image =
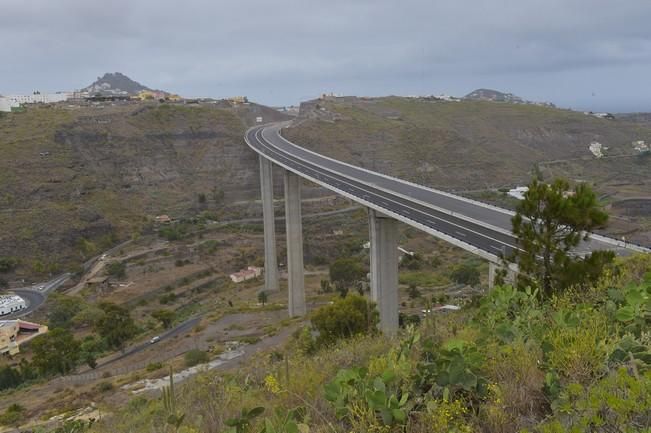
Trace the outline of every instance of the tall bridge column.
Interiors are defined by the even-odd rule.
[[[398,315],[398,256],[397,252],[398,238],[397,221],[369,208],[370,240],[371,288],[371,297],[377,304],[380,316],[380,330],[387,335],[395,335],[399,327]]]
[[[297,175],[289,171],[285,170],[284,179],[286,226],[287,250],[288,288],[289,296],[289,317],[302,316],[306,314],[304,279],[303,248],[302,223],[301,216],[301,196],[300,192],[301,178]]]
[[[517,276],[515,271],[509,268],[505,268],[502,264],[495,263],[493,262],[489,262],[489,274],[488,279],[489,289],[492,289],[495,285],[495,279],[498,273],[506,271],[503,278],[504,284],[511,285],[515,285]]]
[[[275,225],[274,207],[273,200],[273,187],[272,162],[262,156],[259,156],[262,206],[263,210],[264,242],[264,249],[265,259],[264,263],[265,281],[265,290],[270,291],[279,291],[279,286],[278,269],[276,248]]]
[[[497,273],[498,269],[498,265],[493,262],[489,262],[488,282],[488,286],[490,290],[491,289],[495,286],[495,280]]]

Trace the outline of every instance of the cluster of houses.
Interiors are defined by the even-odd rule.
[[[603,119],[609,119],[611,120],[616,118],[613,114],[605,112],[594,112],[588,111],[590,112],[584,112],[584,114],[590,116]]]
[[[120,91],[110,91],[94,92],[84,91],[45,93],[37,91],[27,95],[14,95],[4,96],[0,95],[0,112],[12,112],[21,111],[24,104],[43,104],[58,103],[67,101],[76,102],[81,102],[85,101],[92,102],[115,101],[156,101],[163,100],[173,102],[197,103],[201,100],[191,100],[182,98],[178,95],[156,90],[143,90],[133,96],[126,92]],[[232,105],[249,104],[247,96],[236,96],[224,99]]]
[[[245,281],[259,277],[263,273],[263,268],[251,266],[247,267],[247,268],[231,274],[230,275],[231,280],[235,283],[239,283]]]
[[[23,104],[46,103],[53,103],[65,101],[73,97],[73,92],[42,93],[37,91],[29,95],[14,95],[4,96],[0,95],[0,112],[5,112],[18,111]]]

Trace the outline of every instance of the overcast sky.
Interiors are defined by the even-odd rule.
[[[0,0],[0,94],[81,89],[106,72],[120,71],[143,84],[187,96],[221,97],[244,94],[253,100],[272,105],[290,105],[326,92],[373,96],[387,95],[440,94],[462,95],[481,87],[511,92],[527,99],[553,102],[560,106],[599,111],[651,111],[651,0],[275,0],[180,0]]]

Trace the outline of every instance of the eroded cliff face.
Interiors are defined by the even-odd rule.
[[[202,210],[218,212],[223,205],[236,201],[256,199],[259,195],[258,158],[242,141],[245,130],[257,116],[264,116],[265,121],[284,120],[285,116],[269,108],[253,104],[239,107],[207,105],[126,104],[113,106],[70,107],[65,105],[29,108],[25,113],[17,113],[0,119],[0,207],[0,257],[11,256],[20,259],[19,274],[49,273],[79,261],[89,254],[87,241],[101,249],[140,230],[155,215],[167,213],[176,217],[191,216]]]

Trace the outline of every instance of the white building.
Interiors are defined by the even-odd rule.
[[[598,158],[602,158],[604,156],[603,151],[605,149],[601,143],[594,141],[590,143],[589,148],[590,151],[594,156]]]
[[[0,298],[0,316],[10,314],[23,309],[27,307],[26,303],[22,297],[15,295],[2,295]]]
[[[48,331],[47,326],[20,320],[0,320],[0,355],[5,354],[13,355],[19,353],[19,349],[20,345]]]
[[[33,94],[27,95],[12,95],[0,97],[0,111],[11,111],[11,108],[19,107],[22,104],[45,103],[53,103],[65,101],[74,95],[70,92],[45,93],[35,92]]]
[[[236,283],[242,282],[247,280],[259,277],[262,273],[262,268],[250,266],[248,268],[235,273],[231,274],[230,275],[231,280]]]
[[[11,112],[13,107],[14,108],[20,107],[19,106],[19,104],[13,101],[7,97],[1,96],[0,97],[0,112]]]
[[[643,140],[639,140],[637,141],[633,141],[632,143],[634,150],[635,150],[640,153],[645,153],[651,151],[651,143],[647,143]]]
[[[526,186],[520,186],[515,188],[511,189],[507,192],[507,195],[515,198],[519,200],[524,200],[524,196],[526,192],[530,189]]]

